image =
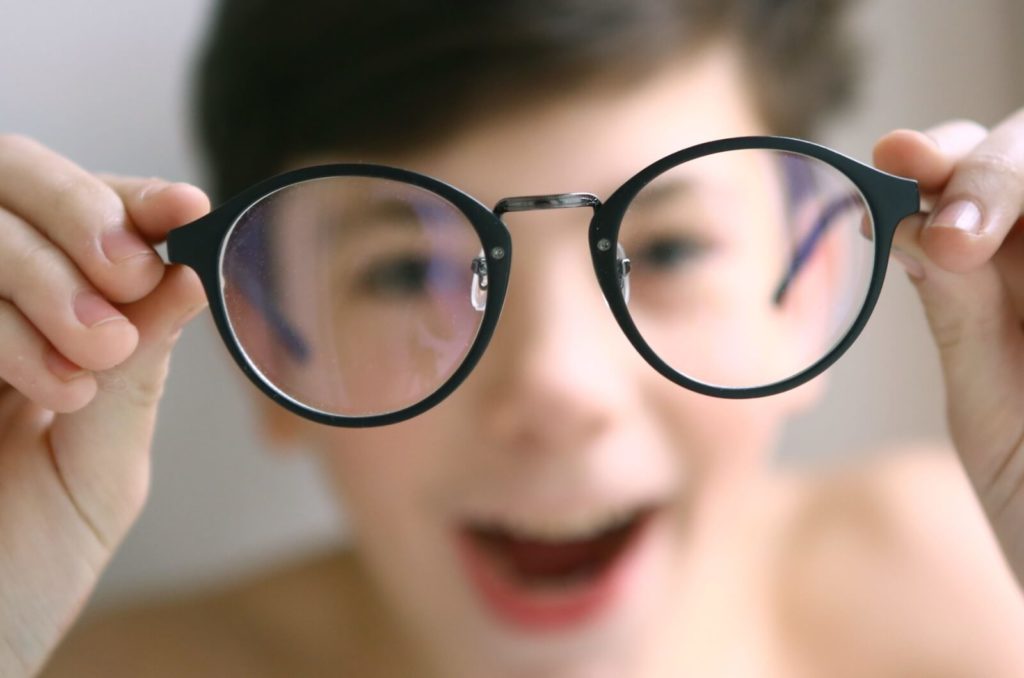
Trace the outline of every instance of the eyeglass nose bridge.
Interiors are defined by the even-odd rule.
[[[596,210],[602,203],[598,197],[589,193],[574,192],[574,193],[508,197],[498,201],[493,210],[494,215],[501,217],[504,213],[548,209],[558,209],[567,208],[590,207]]]
[[[510,197],[499,200],[492,212],[499,218],[505,213],[548,209],[591,207],[595,211],[603,204],[596,195],[582,192]],[[628,304],[630,290],[629,277],[632,265],[620,243],[616,245],[616,277],[621,292]],[[474,267],[474,273],[479,274],[480,270]],[[486,277],[485,260],[483,271]],[[475,261],[475,267],[480,263]]]

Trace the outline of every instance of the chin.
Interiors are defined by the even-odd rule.
[[[585,521],[526,525],[522,522],[470,521],[461,524],[450,537],[451,566],[435,588],[426,577],[418,581],[418,624],[442,666],[444,676],[502,678],[621,678],[637,671],[650,657],[655,644],[662,643],[681,598],[679,538],[677,520],[665,506],[645,506],[631,512],[610,515],[606,524]]]

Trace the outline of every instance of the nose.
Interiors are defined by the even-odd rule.
[[[495,334],[482,360],[472,375],[479,414],[490,442],[518,451],[581,449],[615,425],[616,420],[627,415],[633,384],[630,374],[640,360],[620,330],[607,307],[592,268],[586,233],[590,210],[561,210],[508,216],[514,252],[507,296]]]

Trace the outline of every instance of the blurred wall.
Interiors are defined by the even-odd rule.
[[[90,607],[91,611],[133,596],[212,582],[238,571],[295,555],[339,534],[344,525],[316,478],[316,469],[298,454],[271,453],[259,444],[246,402],[251,392],[229,362],[207,318],[189,328],[178,347],[157,434],[151,496],[145,512],[109,568]],[[60,0],[1,0],[0,5],[0,130],[30,134],[91,169],[198,181],[201,176],[187,139],[185,114],[189,57],[206,19],[211,0],[163,2]],[[1024,46],[1024,0],[861,0],[853,16],[865,48],[864,90],[860,103],[830,128],[823,141],[862,159],[869,159],[873,139],[895,127],[924,127],[952,117],[970,117],[990,125],[1024,103]],[[783,455],[791,459],[835,459],[896,440],[943,438],[942,395],[935,354],[912,289],[895,267],[865,335],[831,373],[831,392],[823,406],[794,424],[784,441]]]

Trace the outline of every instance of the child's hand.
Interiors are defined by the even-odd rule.
[[[8,678],[34,675],[80,611],[109,558],[141,510],[147,493],[151,439],[171,348],[182,324],[206,305],[203,290],[192,270],[165,266],[151,247],[175,227],[199,217],[209,210],[208,198],[195,187],[156,180],[94,176],[35,142],[21,137],[0,136],[0,675]]]
[[[896,245],[922,300],[941,358],[947,393],[947,412],[951,436],[1019,583],[1024,583],[1024,316],[1024,128],[1024,109],[990,130],[972,122],[952,121],[926,132],[894,131],[877,142],[874,159],[880,169],[919,180],[923,197],[935,201],[930,214],[908,218],[897,231]]]

